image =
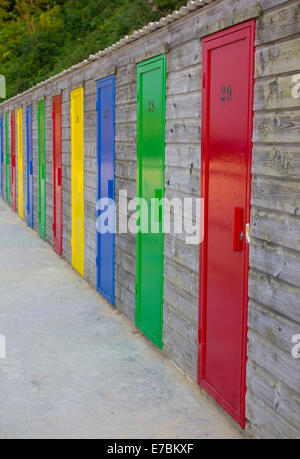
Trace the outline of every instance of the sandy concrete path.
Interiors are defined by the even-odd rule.
[[[7,359],[0,359],[0,438],[241,438],[238,430],[226,418],[139,333],[134,333],[134,327],[74,272],[68,264],[53,252],[52,248],[23,222],[0,200],[0,335],[6,335]]]

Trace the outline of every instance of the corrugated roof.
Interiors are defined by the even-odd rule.
[[[100,51],[93,55],[91,55],[83,61],[70,67],[55,75],[39,83],[33,87],[3,102],[0,106],[19,97],[23,96],[42,86],[47,84],[68,74],[69,73],[79,69],[89,63],[125,46],[153,32],[154,31],[162,28],[173,22],[178,20],[192,12],[216,1],[217,0],[190,0],[186,6],[181,7],[178,11],[174,11],[173,13],[161,18],[159,21],[149,23],[141,29],[134,31],[131,35],[127,35],[117,42],[105,49]]]

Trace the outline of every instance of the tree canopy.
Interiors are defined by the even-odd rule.
[[[7,89],[7,97],[11,97],[33,86],[43,80],[83,60],[88,56],[109,46],[123,37],[151,21],[156,21],[163,16],[187,3],[187,0],[180,1],[171,0],[27,0],[0,0],[0,73],[6,77]]]

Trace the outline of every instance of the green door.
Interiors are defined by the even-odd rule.
[[[151,232],[151,199],[164,197],[164,169],[165,147],[165,104],[166,82],[166,69],[165,56],[160,56],[138,64],[137,70],[137,129],[137,197],[145,199],[148,205],[148,233],[143,231],[137,233],[136,268],[136,326],[158,347],[162,349],[163,310],[163,253],[164,247],[163,224],[163,213],[162,206],[157,207],[154,211],[155,216],[154,220],[158,225],[158,233]],[[141,212],[140,227],[145,223],[146,217]]]
[[[45,148],[45,100],[38,101],[38,143],[39,165],[39,228],[39,233],[42,238],[46,240],[46,180],[45,175],[46,171]]]
[[[5,116],[5,142],[6,162],[6,200],[9,205],[10,203],[10,165],[9,146],[8,127],[8,113],[6,113]]]

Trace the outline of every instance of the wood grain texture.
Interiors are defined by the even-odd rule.
[[[268,439],[299,439],[299,431],[291,424],[290,420],[285,420],[281,414],[277,414],[273,408],[267,404],[265,400],[262,400],[250,391],[247,392],[246,413],[247,419],[251,419],[252,421],[251,425],[246,425],[246,431],[251,435],[254,433],[255,438]]]
[[[256,142],[266,143],[270,142],[285,143],[298,143],[300,136],[300,110],[290,110],[282,112],[280,111],[270,112],[256,112],[254,116],[254,122],[253,141]]]
[[[277,145],[259,144],[254,144],[252,154],[252,173],[258,175],[259,174],[272,177],[278,177],[295,179],[299,179],[300,175],[300,150],[298,144],[292,145],[279,144]]]
[[[280,246],[275,246],[268,243],[257,240],[254,239],[250,247],[250,266],[277,279],[282,280],[297,287],[300,287],[300,258],[298,252],[286,249]]]
[[[271,75],[280,75],[281,73],[292,72],[299,73],[299,55],[300,37],[292,37],[284,41],[276,42],[272,44],[260,47],[256,50],[255,57],[255,78],[270,76]]]
[[[296,216],[300,216],[300,203],[299,199],[300,193],[300,182],[290,181],[284,181],[276,179],[263,177],[254,177],[252,181],[252,189],[251,204],[254,206],[266,208],[272,210],[276,210],[288,213]]]
[[[118,201],[120,190],[127,190],[129,200],[136,195],[136,63],[148,58],[165,52],[167,60],[166,127],[165,171],[166,197],[198,197],[200,192],[201,136],[202,37],[256,17],[256,32],[253,151],[252,168],[252,201],[249,289],[249,336],[247,386],[247,434],[259,437],[296,438],[299,434],[299,361],[291,357],[290,335],[300,333],[300,215],[299,211],[300,181],[300,99],[292,97],[293,76],[300,73],[299,59],[300,41],[299,0],[260,0],[260,8],[256,0],[220,0],[128,45],[17,98],[13,103],[7,101],[0,106],[1,113],[23,105],[23,138],[26,139],[25,106],[33,103],[34,201],[34,208],[38,209],[37,166],[37,138],[36,101],[46,96],[46,108],[50,113],[52,95],[62,93],[63,209],[63,247],[65,260],[71,262],[70,238],[71,227],[70,90],[83,85],[85,94],[85,164],[85,239],[86,279],[95,286],[96,252],[95,209],[97,192],[96,80],[112,74],[116,74],[116,197]],[[165,236],[164,283],[164,351],[169,358],[195,381],[197,372],[197,352],[199,247],[185,244],[185,235],[172,233]],[[133,322],[135,309],[135,235],[116,234],[116,307]],[[51,179],[52,155],[51,118],[48,113],[46,117],[47,183],[47,234],[50,241],[52,220]],[[24,155],[24,180],[26,180],[26,155]]]
[[[300,420],[300,409],[299,400],[297,397],[293,396],[288,387],[285,386],[272,378],[272,376],[261,367],[259,367],[250,360],[248,366],[248,390],[253,398],[252,404],[257,397],[259,399],[261,404],[265,404],[276,413],[276,420],[277,428],[280,432],[280,435],[284,435],[288,438],[299,438],[298,427]],[[275,431],[272,432],[270,428],[274,422],[272,419],[269,429],[273,439],[275,436]],[[270,419],[269,421],[266,416],[264,420],[270,424]]]
[[[266,274],[257,272],[252,270],[249,276],[249,298],[268,307],[273,311],[293,321],[299,326],[300,324],[300,312],[299,308],[300,296],[300,290],[299,288],[280,281]],[[294,367],[296,367],[296,363],[294,359]]]
[[[255,102],[254,109],[257,110],[283,109],[300,108],[300,98],[296,98],[292,97],[292,91],[295,84],[292,79],[293,75],[289,74],[284,76],[278,77],[269,77],[265,79],[261,80],[257,80],[254,91],[255,91],[255,96],[254,98]]]
[[[269,12],[267,12],[261,17],[257,19],[256,26],[256,39],[255,41],[256,45],[264,44],[268,42],[275,41],[290,36],[292,36],[300,32],[300,5],[298,1],[289,1],[279,9],[274,9]],[[275,1],[271,1],[269,6],[276,6]]]
[[[300,382],[298,365],[295,365],[295,360],[290,353],[284,351],[278,348],[275,349],[270,340],[257,334],[257,333],[250,330],[248,334],[248,354],[251,358],[254,361],[272,375],[278,381],[280,381],[286,385],[290,390],[292,392],[296,394],[300,394]]]
[[[275,348],[275,346],[291,355],[292,343],[292,337],[299,331],[298,325],[293,321],[286,318],[267,308],[266,306],[258,304],[251,300],[249,306],[249,319],[248,324],[249,328],[272,343]]]

